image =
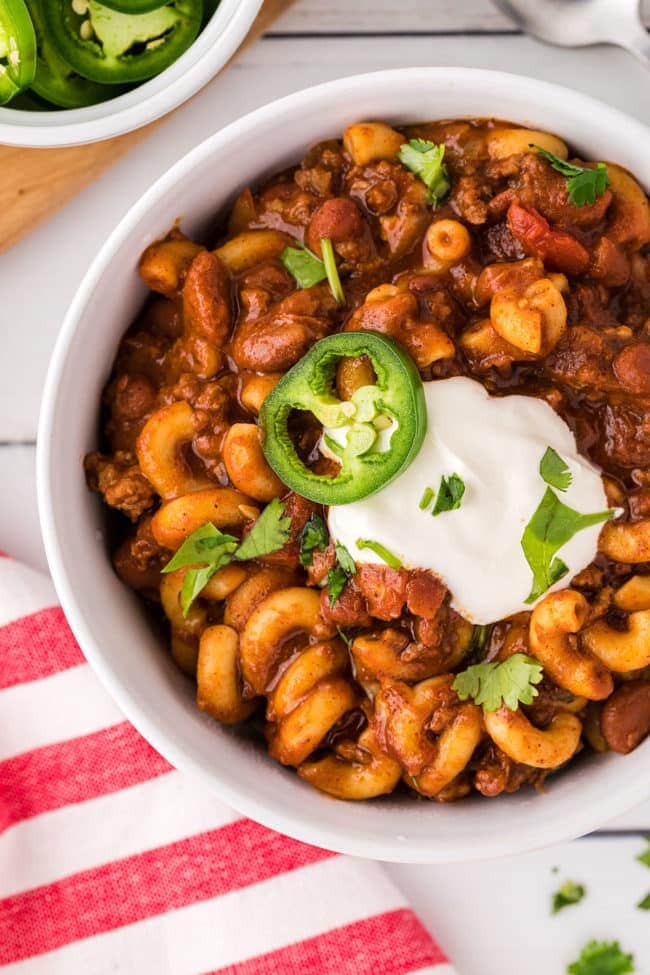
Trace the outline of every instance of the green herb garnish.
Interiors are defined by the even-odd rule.
[[[299,538],[299,559],[302,566],[307,567],[313,565],[313,557],[315,551],[323,552],[327,549],[329,542],[329,536],[327,528],[323,518],[318,513],[312,513],[300,533]]]
[[[536,686],[542,680],[543,668],[536,660],[524,654],[518,653],[502,662],[481,663],[473,665],[456,675],[452,687],[462,701],[472,698],[477,705],[482,705],[486,712],[496,711],[503,703],[511,710],[516,711],[520,703],[530,705],[538,694]]]
[[[324,266],[332,295],[340,306],[345,304],[345,296],[338,272],[332,243],[330,239],[325,237],[320,240]]]
[[[563,504],[551,488],[547,488],[541,501],[526,527],[521,540],[521,545],[526,559],[533,573],[533,586],[529,595],[524,602],[528,604],[533,603],[555,583],[568,573],[569,569],[561,559],[555,557],[556,552],[580,531],[608,520],[614,516],[614,510],[610,510],[584,515]]]
[[[650,868],[650,837],[646,837],[646,842],[648,845],[647,849],[636,857],[637,861]]]
[[[580,207],[586,204],[593,204],[598,197],[602,196],[609,185],[610,181],[605,163],[599,161],[594,168],[588,168],[569,163],[553,153],[538,146],[531,144],[531,148],[536,148],[539,154],[549,162],[554,170],[567,177],[566,186],[569,202],[574,205]]]
[[[460,508],[463,496],[465,492],[465,485],[460,476],[455,473],[448,476],[442,476],[435,503],[432,513],[433,517],[442,513]]]
[[[356,539],[356,545],[359,550],[368,549],[373,551],[389,566],[394,569],[399,569],[402,564],[401,560],[380,543],[369,539]]]
[[[349,579],[356,573],[356,566],[354,560],[345,546],[337,542],[335,548],[336,564],[328,573],[326,582],[329,601],[331,607],[336,603]]]
[[[194,531],[182,544],[161,572],[168,573],[189,566],[184,576],[180,599],[183,615],[187,617],[191,605],[212,577],[219,569],[235,560],[242,561],[269,554],[282,548],[288,540],[291,519],[284,516],[284,505],[277,497],[269,503],[254,524],[247,536],[241,542],[233,536],[223,533],[211,523],[207,523]]]
[[[445,152],[444,144],[437,145],[427,140],[413,139],[402,145],[397,156],[403,164],[424,182],[428,190],[429,201],[435,204],[447,194],[450,188],[448,171],[443,161]]]
[[[259,557],[276,551],[282,548],[289,539],[290,533],[291,519],[284,515],[285,507],[279,498],[274,498],[264,509],[247,535],[240,544],[235,554],[235,559],[241,561]]]
[[[339,275],[331,240],[327,238],[321,238],[322,260],[304,245],[286,247],[280,254],[280,260],[302,289],[308,288],[327,279],[333,296],[338,304],[345,304],[345,297]]]
[[[540,463],[539,470],[542,479],[549,485],[562,491],[566,491],[572,483],[572,475],[566,463],[563,459],[550,445],[546,450]]]
[[[428,509],[435,495],[434,490],[430,487],[426,487],[422,495],[419,505],[420,510],[424,511]]]
[[[337,626],[337,629],[339,636],[343,641],[348,649],[349,650],[352,646],[353,641],[345,632],[340,626]]]
[[[556,914],[565,907],[579,903],[584,898],[586,891],[584,885],[576,883],[570,880],[566,880],[553,895],[552,900],[552,914]]]
[[[492,625],[477,624],[473,626],[469,649],[471,654],[476,656],[482,653],[491,634],[492,629]]]
[[[650,911],[650,892],[648,892],[636,905],[638,909],[646,911]]]
[[[635,971],[634,960],[632,955],[623,952],[618,941],[610,942],[599,942],[592,939],[583,949],[578,959],[567,967],[568,975],[628,975]]]
[[[308,288],[326,279],[327,275],[324,263],[309,249],[302,245],[297,247],[286,246],[280,255],[280,260],[302,289]]]

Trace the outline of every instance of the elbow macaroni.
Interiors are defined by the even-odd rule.
[[[136,442],[136,451],[140,468],[160,496],[165,500],[183,495],[207,486],[211,483],[207,476],[196,475],[191,471],[182,454],[182,449],[191,443],[195,434],[195,419],[194,412],[188,403],[179,401],[162,408],[154,413],[145,424]]]
[[[584,597],[571,589],[551,593],[541,600],[532,612],[530,624],[530,645],[532,655],[542,663],[546,672],[558,685],[575,695],[590,700],[601,700],[609,696],[614,688],[611,676],[598,660],[579,649],[576,635],[581,629],[587,617],[588,606]]]
[[[543,730],[535,727],[520,710],[513,711],[502,705],[498,710],[484,714],[485,726],[488,734],[501,750],[515,762],[541,769],[555,769],[567,762],[575,753],[579,745],[582,727],[581,721],[574,715],[569,713],[560,713],[555,715],[547,728]]]
[[[475,704],[457,702],[454,712],[434,741],[428,732],[428,723],[439,702],[439,695],[450,688],[453,677],[446,675],[421,682],[412,688],[401,682],[384,680],[375,698],[375,716],[378,738],[385,743],[386,749],[402,766],[410,784],[423,795],[435,797],[465,770],[483,734],[481,711]]]

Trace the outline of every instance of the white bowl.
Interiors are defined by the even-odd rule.
[[[134,726],[174,765],[198,776],[226,802],[259,822],[312,844],[365,857],[406,862],[466,861],[527,850],[567,839],[593,829],[650,795],[650,740],[628,756],[593,757],[578,761],[565,773],[550,780],[546,796],[528,790],[494,800],[476,798],[445,806],[398,796],[358,804],[329,799],[301,782],[293,772],[280,767],[241,733],[218,726],[195,708],[193,685],[179,673],[147,623],[139,600],[115,577],[108,558],[101,503],[86,490],[81,464],[83,455],[97,445],[99,400],[119,339],[146,296],[135,269],[144,246],[166,232],[180,213],[185,231],[198,235],[244,186],[299,160],[310,143],[337,135],[354,120],[379,118],[394,122],[458,116],[496,116],[559,133],[590,159],[616,159],[638,175],[648,171],[650,132],[638,122],[582,94],[534,80],[501,73],[459,68],[424,68],[381,72],[343,79],[295,94],[257,110],[205,141],[158,180],[111,235],[85,277],[63,325],[46,384],[39,433],[38,470],[41,521],[51,572],[66,615],[87,657]]]
[[[96,105],[76,109],[44,111],[26,111],[4,107],[0,108],[0,144],[34,147],[49,147],[84,144],[111,138],[144,126],[174,109],[193,95],[221,70],[241,44],[262,5],[263,0],[220,0],[219,6],[208,23],[188,50],[163,72],[125,94]]]

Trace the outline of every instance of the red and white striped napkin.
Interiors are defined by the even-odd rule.
[[[101,975],[118,972],[136,975],[292,975],[401,975],[407,973],[454,975],[444,955],[378,864],[336,855],[286,838],[238,815],[170,766],[124,719],[87,664],[66,623],[49,578],[6,557],[0,558],[0,969],[19,975]]]

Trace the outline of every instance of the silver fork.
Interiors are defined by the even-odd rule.
[[[646,67],[650,67],[650,37],[642,23],[640,13],[640,0],[494,0],[497,6],[508,15],[526,32],[548,43],[569,47],[608,43],[623,47],[635,55]]]

